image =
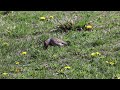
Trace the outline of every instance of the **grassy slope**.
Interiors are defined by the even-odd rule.
[[[68,12],[42,11],[37,11],[17,12],[17,11],[5,16],[1,15],[0,16],[0,78],[44,78],[42,79],[52,78],[56,79],[73,78],[77,79],[80,78],[86,78],[84,79],[91,78],[95,79],[100,78],[105,78],[105,79],[117,77],[118,79],[120,76],[120,40],[120,30],[119,32],[120,26],[120,12],[118,11],[90,11],[88,12],[84,11]],[[58,20],[61,22],[65,22],[66,18],[71,18],[71,19],[76,15],[80,16],[80,18],[81,22],[85,20],[88,22],[91,21],[94,26],[93,30],[92,32],[84,31],[79,32],[77,31],[71,31],[66,34],[64,33],[48,32],[53,29],[59,24],[57,21]],[[57,37],[61,38],[66,41],[66,40],[70,40],[71,41],[71,45],[63,48],[55,47],[49,47],[48,50],[43,50],[43,41],[49,37]],[[54,16],[54,19],[47,21],[41,21],[38,17],[44,16],[48,16],[46,17],[52,16],[50,15]],[[93,53],[94,52],[99,52],[103,55],[96,57],[91,57],[91,53]],[[116,61],[117,62],[113,65],[105,62],[108,61],[112,62]],[[62,69],[66,66],[70,66],[71,68],[67,70]],[[27,53],[26,55],[21,55],[20,53],[24,51],[28,52]],[[16,63],[17,61],[21,63],[18,65],[14,64]],[[8,75],[3,75],[3,73],[8,73]]]

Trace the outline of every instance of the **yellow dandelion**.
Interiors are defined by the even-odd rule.
[[[1,74],[5,76],[8,75],[8,73],[4,73],[6,72],[3,73]]]
[[[17,65],[19,65],[19,62],[16,62]]]
[[[101,53],[99,52],[94,52],[96,53],[91,53],[91,56],[95,57],[96,56],[101,55]]]
[[[68,66],[63,67],[66,69],[70,69],[72,67]]]
[[[41,20],[45,20],[47,18],[43,17],[40,17]]]
[[[109,62],[110,65],[114,65],[116,63],[112,62]]]
[[[92,26],[91,25],[87,25],[86,27],[85,25],[86,29],[92,29]]]
[[[21,55],[26,55],[28,53],[26,52],[22,52]]]
[[[114,65],[115,63],[116,62],[110,61],[111,62],[107,61],[105,62],[111,65]]]
[[[53,16],[48,17],[51,19],[52,19],[55,17]]]
[[[92,55],[93,57],[96,56],[96,53],[91,53],[91,57]]]

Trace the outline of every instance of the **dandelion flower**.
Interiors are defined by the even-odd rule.
[[[48,17],[51,19],[52,19],[55,17],[53,16]]]
[[[17,65],[19,65],[19,62],[16,62]]]
[[[117,63],[118,62],[112,61],[107,62],[109,61],[107,61],[105,62],[111,65],[113,65]]]
[[[101,55],[101,53],[97,52],[93,53],[91,53],[91,56],[95,57],[96,56]]]
[[[41,20],[45,20],[47,18],[43,17],[40,17]]]
[[[96,56],[96,53],[91,53],[91,56]]]
[[[86,29],[92,29],[92,26],[91,25],[87,25],[86,27],[85,25]]]
[[[109,62],[110,65],[114,65],[116,63],[112,62]]]
[[[4,73],[6,72],[3,73],[1,74],[5,76],[8,75],[8,73]]]
[[[26,55],[28,53],[26,52],[22,52],[21,55]]]
[[[63,67],[66,69],[70,69],[72,67],[68,66]]]

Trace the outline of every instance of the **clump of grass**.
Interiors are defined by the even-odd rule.
[[[59,24],[57,26],[57,30],[62,32],[66,32],[72,29],[74,25],[75,21],[76,20],[72,20],[71,18],[66,17],[64,21],[61,22],[61,21],[57,19],[57,20]]]
[[[66,22],[66,23],[59,25],[58,26],[58,30],[65,32],[67,32],[67,31],[72,29],[73,27],[73,23],[71,22]]]
[[[74,19],[70,18],[66,18],[68,19],[64,21],[66,22],[60,22],[58,19],[59,25],[57,27],[58,31],[62,31],[60,32],[64,31],[62,32],[67,32],[71,30],[76,31],[86,30],[89,31],[92,29],[92,26],[90,22],[89,21],[89,17],[87,16],[81,19],[82,18],[78,18],[78,16],[74,16]]]

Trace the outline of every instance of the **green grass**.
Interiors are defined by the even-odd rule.
[[[0,14],[0,78],[15,79],[35,79],[33,78],[40,79],[107,79],[120,78],[120,22],[120,11],[15,11],[6,15]],[[79,16],[76,22],[76,25],[82,25],[88,22],[92,22],[93,26],[93,31],[89,32],[89,31],[80,31],[70,30],[68,33],[52,32],[49,31],[54,30],[60,23],[59,22],[63,23],[67,20],[74,19],[75,16]],[[43,41],[50,37],[57,37],[62,39],[65,41],[70,41],[72,45],[65,47],[55,47],[51,46],[46,50],[43,49]],[[54,18],[50,20],[46,20],[42,21],[40,19],[41,16],[49,17],[50,16],[54,16]],[[95,52],[99,52],[102,54],[94,57],[90,54]],[[27,55],[21,55],[21,52],[27,52]],[[66,66],[70,66],[70,69],[65,69]],[[106,62],[106,61],[114,63],[112,64]],[[20,62],[17,66],[16,62]],[[5,72],[8,75],[4,75]]]

